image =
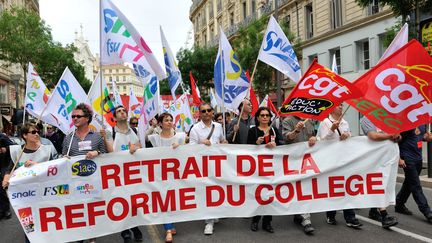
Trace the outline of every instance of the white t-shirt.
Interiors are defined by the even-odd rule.
[[[218,144],[222,141],[224,140],[222,125],[218,123],[214,122],[208,127],[201,121],[197,123],[191,128],[190,135],[189,134],[190,139],[189,144],[202,144],[204,140],[206,140],[211,131],[213,125],[215,126],[214,130],[210,139],[211,144]]]
[[[341,119],[339,126],[340,127],[334,131],[330,129],[333,123],[333,122],[337,120],[335,119],[330,115],[330,116],[320,123],[317,133],[317,136],[322,140],[339,140],[341,134],[348,132],[351,137],[349,125],[347,121],[343,119]]]
[[[172,146],[173,143],[177,143],[177,144],[181,145],[185,144],[186,134],[182,132],[178,133],[177,133],[173,136],[169,138],[164,138],[159,135],[161,134],[153,134],[148,136],[149,139],[153,147],[168,147]]]
[[[129,143],[133,144],[138,145],[140,141],[138,137],[133,130],[129,127],[129,129],[127,133],[123,133],[119,131],[117,127],[114,127],[115,133],[115,138],[113,142],[113,148],[114,152],[123,151],[129,150]]]

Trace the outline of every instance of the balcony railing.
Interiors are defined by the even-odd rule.
[[[193,0],[193,3],[191,7],[190,8],[190,13],[194,12],[196,9],[204,0]]]

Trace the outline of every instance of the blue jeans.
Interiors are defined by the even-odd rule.
[[[421,172],[422,168],[422,161],[405,160],[406,167],[404,169],[405,178],[402,186],[396,197],[396,205],[401,206],[405,204],[411,193],[412,193],[414,199],[417,204],[419,209],[426,217],[431,211],[426,198],[423,192],[420,182],[419,176]]]
[[[170,230],[174,229],[173,223],[169,223],[167,224],[163,224],[165,230]]]
[[[344,209],[343,212],[345,221],[355,218],[355,213],[354,209]],[[327,213],[326,211],[326,216],[330,218],[335,218],[336,214],[336,211],[328,211]]]

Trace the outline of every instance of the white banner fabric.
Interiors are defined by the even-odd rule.
[[[399,153],[397,144],[387,141],[373,142],[364,137],[355,137],[341,142],[321,141],[311,148],[305,143],[281,146],[271,149],[256,145],[183,145],[174,150],[169,147],[141,149],[131,156],[127,151],[102,155],[91,161],[81,157],[65,158],[39,164],[29,168],[21,167],[14,172],[8,192],[11,204],[31,242],[59,242],[72,241],[111,234],[134,226],[227,217],[250,217],[256,215],[286,215],[354,208],[386,207],[395,203],[395,185]]]

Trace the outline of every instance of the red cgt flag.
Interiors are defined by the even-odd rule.
[[[360,97],[361,95],[360,91],[355,88],[353,84],[318,63],[317,64],[316,58],[311,65],[283,103],[279,111],[279,115],[283,117],[284,116],[294,115],[299,117],[315,119],[316,120],[323,120],[328,117],[331,111],[344,101],[355,98]]]
[[[363,97],[347,102],[352,106],[367,117],[369,120],[386,133],[393,134],[412,129],[420,125],[432,122],[432,59],[422,45],[417,40],[412,40],[382,61],[373,68],[358,79],[354,83],[363,93]]]
[[[259,104],[255,93],[253,87],[251,83],[250,86],[250,95],[249,93],[250,101],[252,106],[252,110],[251,115],[254,116],[259,107]],[[248,69],[246,72],[246,76],[250,83],[250,77]]]
[[[197,90],[196,84],[193,76],[191,71],[190,72],[191,91],[193,100],[193,103],[195,106],[199,106],[202,102],[200,97],[199,90]]]

